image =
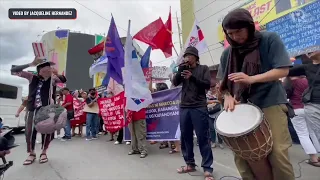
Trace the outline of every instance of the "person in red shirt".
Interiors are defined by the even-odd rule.
[[[62,105],[67,111],[67,120],[66,125],[64,129],[65,133],[65,136],[61,139],[62,141],[71,140],[71,122],[70,122],[74,115],[73,102],[73,97],[70,93],[69,89],[67,88],[63,88],[62,90],[62,94],[65,96],[64,101]]]

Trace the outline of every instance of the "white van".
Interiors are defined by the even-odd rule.
[[[11,83],[2,78],[0,78],[0,116],[2,119],[3,127],[7,127],[12,128],[16,131],[20,131],[25,128],[25,119],[24,121],[25,114],[25,110],[22,111],[19,117],[15,117],[15,115],[18,109],[22,103],[22,86],[21,86],[14,84],[9,84]]]

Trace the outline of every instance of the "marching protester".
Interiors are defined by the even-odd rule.
[[[71,122],[72,132],[72,136],[74,136],[76,135],[75,130],[77,126],[79,130],[78,133],[79,136],[82,137],[83,127],[83,126],[86,122],[86,113],[84,112],[83,111],[84,104],[87,98],[87,92],[83,91],[76,91],[73,96],[74,96],[75,100],[79,102],[79,107],[75,107],[75,104],[74,107],[74,112],[80,111],[81,113],[79,117],[74,116],[74,120],[72,121]],[[80,108],[81,109],[76,109],[76,108]],[[80,92],[80,96],[79,94]]]
[[[16,66],[12,67],[11,72],[12,74],[29,80],[29,87],[27,107],[26,122],[26,128],[25,132],[27,145],[27,151],[29,154],[28,158],[24,161],[23,165],[29,165],[33,163],[36,159],[35,148],[36,138],[37,132],[35,128],[34,122],[34,118],[40,108],[40,107],[49,105],[52,99],[55,99],[55,89],[54,87],[56,83],[66,83],[66,78],[62,75],[58,75],[57,71],[50,66],[54,63],[48,62],[43,62],[43,60],[36,57],[31,63],[24,65]],[[54,137],[54,134],[42,134],[42,151],[39,162],[44,163],[48,162],[47,154],[47,150],[51,141]],[[24,71],[23,70],[29,67],[33,67],[36,66],[38,75],[33,75],[32,73]],[[53,94],[49,93],[53,91]]]
[[[144,108],[137,112],[133,111],[131,111],[131,115],[132,121],[129,125],[128,124],[131,136],[131,148],[133,148],[129,151],[128,155],[140,154],[140,158],[144,158],[148,155],[147,153],[147,149],[146,145],[147,141],[146,142],[146,137],[147,131],[146,133],[147,128],[146,121],[146,109]],[[129,113],[128,111],[128,116],[130,116]]]
[[[222,54],[217,78],[222,80],[220,89],[224,97],[224,109],[227,111],[233,111],[237,102],[247,103],[249,102],[261,108],[267,121],[269,122],[273,140],[273,144],[272,151],[268,158],[271,166],[274,179],[280,179],[293,180],[295,179],[292,165],[289,160],[288,149],[292,144],[288,127],[287,113],[288,113],[286,93],[279,79],[288,75],[291,64],[286,48],[278,35],[272,32],[260,32],[256,31],[254,22],[250,12],[244,9],[235,9],[227,14],[222,23],[223,29],[230,47],[224,50]],[[235,154],[235,163],[242,179],[247,180],[256,179],[247,162],[239,156]]]
[[[95,88],[91,88],[90,90],[89,88],[89,94],[87,98],[86,99],[86,103],[83,110],[86,114],[86,140],[88,140],[88,141],[97,139],[97,129],[99,121],[99,109],[97,101],[99,97],[99,96],[96,91]]]
[[[213,157],[208,135],[209,131],[208,113],[207,106],[206,91],[210,89],[210,74],[208,66],[204,65],[200,65],[200,61],[198,51],[195,47],[190,46],[185,50],[183,63],[179,67],[179,69],[173,80],[173,83],[176,87],[182,83],[182,90],[180,108],[180,119],[181,141],[181,148],[184,159],[187,166],[177,169],[178,173],[187,173],[195,171],[196,164],[195,164],[193,148],[193,130],[195,130],[202,158],[202,163],[201,165],[204,171],[205,180],[214,180],[212,173],[213,171],[212,165],[213,161]]]
[[[310,130],[314,132],[317,140],[313,142],[315,146],[320,143],[320,51],[316,51],[308,54],[309,57],[312,61],[312,63],[300,65],[295,66],[291,68],[289,72],[289,76],[306,76],[309,86],[302,94],[302,100],[304,103],[304,110],[306,123]],[[315,166],[320,167],[320,160],[317,156],[317,150],[319,153],[319,149],[315,150],[314,147],[309,153],[307,152],[310,156],[309,164]],[[302,144],[307,142],[301,142]],[[307,131],[306,129],[303,131]]]
[[[138,112],[134,111],[128,110],[130,111],[125,112],[127,120],[128,122],[131,117],[131,123],[128,124],[129,129],[131,137],[131,149],[127,155],[131,155],[140,154],[140,158],[146,158],[148,154],[146,145],[147,143],[146,136],[147,138],[147,131],[146,112],[146,108],[142,108],[141,110],[137,111]],[[153,92],[152,85],[152,80],[150,80],[149,85],[149,89],[152,93]]]
[[[71,119],[75,118],[74,117],[73,101],[73,97],[70,93],[69,89],[67,88],[63,88],[61,91],[65,98],[64,99],[64,103],[63,101],[62,105],[67,111],[67,120],[66,125],[64,129],[65,135],[61,138],[62,141],[71,140]]]

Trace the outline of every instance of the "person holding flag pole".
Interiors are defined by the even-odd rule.
[[[129,20],[128,28],[127,37],[125,45],[125,61],[124,66],[122,70],[126,101],[126,105],[125,109],[128,111],[127,116],[133,120],[129,125],[131,136],[131,151],[129,151],[128,155],[140,154],[140,158],[144,158],[147,156],[146,139],[147,132],[146,127],[146,107],[152,103],[152,99],[151,92],[149,88],[145,78],[139,61],[135,50],[133,46],[133,42],[132,37],[130,33],[130,27],[131,21]]]

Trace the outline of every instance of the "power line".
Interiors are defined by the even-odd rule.
[[[88,10],[102,18],[110,22],[112,21],[104,17],[98,13],[96,12],[84,5],[75,0],[73,1],[75,2]],[[124,31],[127,32],[127,30],[126,29],[121,27],[117,25],[117,28],[119,28]]]
[[[204,19],[198,22],[200,23],[215,15],[224,10],[232,6],[241,1],[243,0],[237,0],[239,1],[235,2],[228,6],[224,8],[223,8],[220,10],[210,15]]]
[[[261,23],[263,19],[269,15],[269,14],[276,6],[280,1],[281,0],[278,0],[275,4],[265,16],[261,19],[259,23]]]
[[[176,56],[174,57],[173,57],[163,60],[153,63],[154,64],[158,64],[166,61],[171,60],[175,58],[179,58]],[[212,51],[222,48],[224,47],[222,45],[221,47],[213,48],[215,49],[210,49],[207,51],[201,53],[198,55],[201,55],[209,52]]]
[[[195,11],[194,13],[196,13],[202,10],[203,9],[207,8],[207,7],[216,1],[218,0],[214,0],[212,1],[201,8]]]

